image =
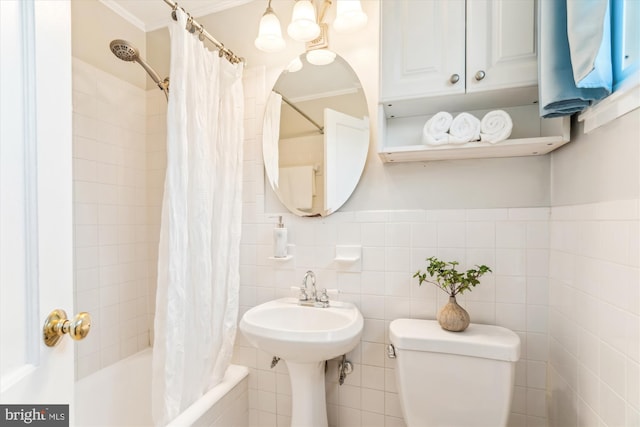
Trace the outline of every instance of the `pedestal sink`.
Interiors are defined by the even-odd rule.
[[[250,343],[261,350],[285,360],[289,371],[292,391],[292,427],[324,427],[328,426],[325,397],[324,362],[351,351],[359,342],[363,327],[363,319],[359,310],[352,303],[332,301],[327,308],[300,306],[296,298],[282,298],[256,306],[246,312],[240,322],[240,329]]]

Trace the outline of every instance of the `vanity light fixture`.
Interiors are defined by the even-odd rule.
[[[299,71],[303,68],[303,64],[299,57],[295,57],[289,64],[286,69],[288,72],[293,73]]]
[[[321,66],[322,65],[327,65],[331,63],[335,60],[336,53],[330,50],[326,49],[318,49],[314,50],[307,51],[306,57],[307,61],[312,64]]]
[[[316,38],[320,35],[320,28],[316,20],[315,8],[310,0],[296,0],[293,11],[290,23],[287,28],[287,32],[291,38],[297,41],[305,42],[310,41]]]
[[[321,23],[320,26],[321,31],[319,36],[315,39],[306,43],[306,59],[310,64],[319,66],[331,64],[335,59],[336,53],[330,50],[329,51],[328,32],[328,27],[326,23]]]
[[[322,9],[316,19],[316,10],[312,0],[295,0],[291,21],[287,28],[287,33],[292,39],[302,42],[314,42],[318,37],[322,37],[323,33],[321,29],[326,11],[331,5],[335,1],[337,5],[336,16],[333,26],[337,33],[353,33],[367,24],[367,15],[363,12],[360,0],[326,0],[322,0]],[[271,0],[269,0],[268,6],[261,20],[258,35],[255,41],[256,47],[265,52],[276,52],[285,48],[285,44],[282,35],[280,23],[271,6]]]
[[[285,48],[285,42],[282,36],[280,22],[278,18],[271,7],[271,0],[269,0],[268,5],[260,21],[259,28],[258,37],[256,38],[254,43],[257,48],[265,52],[277,52]]]
[[[337,8],[336,17],[333,26],[337,33],[352,33],[362,28],[366,25],[368,19],[367,15],[363,12],[360,0],[337,0]]]

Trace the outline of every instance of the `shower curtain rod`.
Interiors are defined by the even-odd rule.
[[[293,103],[283,95],[277,91],[273,91],[278,94],[282,97],[282,100],[311,123],[317,128],[321,134],[324,134],[324,128],[321,126],[300,109]]]
[[[230,49],[224,47],[224,44],[215,39],[212,35],[205,30],[203,26],[196,21],[193,17],[175,2],[171,0],[162,0],[173,9],[172,16],[173,20],[178,20],[174,13],[177,8],[179,8],[188,15],[187,30],[192,33],[199,32],[199,38],[202,42],[206,38],[214,44],[219,51],[219,55],[223,56],[230,62],[234,64],[245,62],[244,58],[236,56]]]

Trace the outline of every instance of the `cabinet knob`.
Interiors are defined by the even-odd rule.
[[[452,74],[450,78],[450,83],[455,84],[460,80],[460,76],[457,74]]]
[[[483,70],[479,70],[474,76],[477,81],[479,81],[485,78],[485,72]]]

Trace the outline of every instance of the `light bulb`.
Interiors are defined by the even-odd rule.
[[[331,63],[335,60],[336,53],[327,49],[315,49],[307,52],[306,57],[307,61],[311,64],[320,66],[323,65],[327,65]]]
[[[291,73],[299,71],[303,68],[303,64],[299,57],[297,57],[291,61],[287,67],[287,71]]]
[[[288,26],[287,33],[295,40],[305,42],[310,41],[318,37],[320,33],[320,28],[316,21],[316,16],[314,7],[310,0],[297,0],[294,6],[291,22]]]
[[[271,8],[272,7],[268,7],[262,17],[260,21],[258,37],[256,38],[254,43],[257,48],[265,52],[277,52],[285,48],[285,42],[282,36],[280,23],[277,17]]]
[[[341,33],[351,33],[365,26],[368,19],[367,15],[363,12],[360,0],[337,0],[337,6],[336,17],[333,24],[335,31]]]

